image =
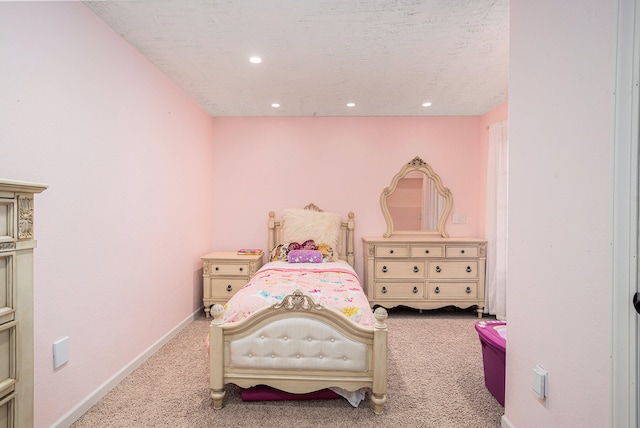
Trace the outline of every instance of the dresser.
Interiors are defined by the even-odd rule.
[[[235,252],[212,252],[202,257],[203,265],[203,301],[206,317],[210,317],[210,310],[211,306],[217,303],[224,305],[238,290],[244,286],[255,273],[263,264],[263,255],[247,254],[240,255]]]
[[[462,308],[477,307],[478,317],[482,316],[484,306],[485,292],[486,241],[477,239],[396,237],[386,238],[372,238],[364,237],[363,242],[364,276],[364,287],[371,305],[389,308],[401,305],[418,309],[433,309],[448,306],[454,306]]]
[[[34,235],[34,194],[42,192],[46,189],[47,185],[0,179],[0,428],[33,427],[34,350],[33,297],[33,251],[36,246]]]

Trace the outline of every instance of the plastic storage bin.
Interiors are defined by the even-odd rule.
[[[482,348],[485,384],[487,388],[501,405],[504,406],[505,384],[505,367],[506,345],[506,323],[499,321],[480,321],[475,324],[475,328],[478,333]]]

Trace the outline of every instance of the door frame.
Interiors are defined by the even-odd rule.
[[[640,56],[640,0],[618,0],[615,66],[615,91],[613,99],[613,140],[611,156],[611,192],[612,196],[610,229],[611,233],[611,256],[610,325],[611,349],[609,418],[611,427],[637,427],[640,420],[638,414],[640,395],[638,391],[638,377],[640,373],[639,348],[640,315],[635,312],[632,303],[632,296],[640,290],[638,286],[638,251],[640,220],[638,207],[639,191],[638,175],[640,160],[638,133],[640,109],[638,85]]]

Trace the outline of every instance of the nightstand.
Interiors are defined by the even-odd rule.
[[[212,252],[202,257],[203,265],[203,301],[206,318],[210,316],[210,307],[217,303],[223,305],[241,288],[246,284],[253,275],[263,264],[263,254],[257,255],[251,254],[243,255],[239,255],[235,252]]]

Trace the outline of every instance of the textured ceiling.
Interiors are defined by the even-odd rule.
[[[103,20],[183,89],[212,116],[413,116],[482,115],[507,99],[508,44],[508,0],[148,0],[136,1],[90,1],[85,3]],[[263,58],[262,64],[251,64],[248,59],[253,54]],[[433,103],[431,107],[421,106],[426,101]],[[346,107],[347,102],[355,102],[355,107]],[[271,103],[280,103],[280,108],[272,108]]]

